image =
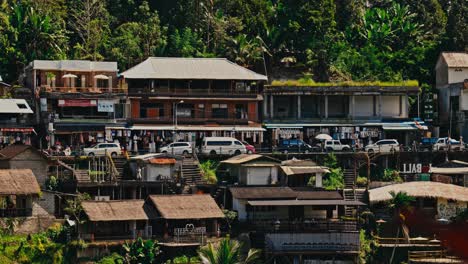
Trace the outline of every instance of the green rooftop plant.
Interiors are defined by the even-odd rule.
[[[282,81],[278,80],[273,80],[270,86],[288,86],[321,87],[325,87],[332,86],[336,87],[341,86],[345,87],[368,86],[395,87],[400,86],[409,86],[413,87],[415,86],[419,86],[419,82],[415,80],[411,80],[396,82],[367,81],[354,81],[332,82],[314,82],[311,78],[305,77],[295,80],[286,80]]]

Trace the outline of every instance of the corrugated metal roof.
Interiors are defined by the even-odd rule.
[[[431,168],[430,172],[436,174],[444,174],[448,175],[459,174],[468,174],[468,167],[461,167],[445,168],[435,167],[431,167]]]
[[[336,200],[266,200],[264,201],[248,201],[248,204],[252,206],[301,206],[324,205],[340,205],[357,206],[361,206],[365,205],[365,204],[359,201]]]
[[[92,61],[86,60],[34,60],[30,65],[31,69],[46,70],[73,71],[99,71],[114,72],[118,72],[117,62]]]
[[[279,164],[280,162],[279,160],[272,158],[271,157],[257,154],[239,154],[241,155],[234,156],[226,160],[221,161],[221,163],[232,164],[240,164],[256,160],[261,159],[267,160],[272,162],[275,163]]]
[[[323,173],[328,173],[330,172],[328,168],[327,167],[317,166],[280,166],[284,173],[289,176],[289,175],[304,174]]]
[[[28,104],[25,99],[0,99],[0,113],[9,113],[28,114],[32,114],[33,112],[29,105]]]
[[[318,190],[313,188],[305,187],[301,188],[281,187],[231,187],[229,189],[233,197],[237,199],[264,199],[262,200],[271,199],[286,199],[309,200],[326,200],[330,199],[335,200],[342,200],[343,198],[341,194],[337,191],[332,191]]]
[[[266,81],[267,77],[240,66],[224,58],[179,58],[157,57],[149,57],[149,58],[137,65],[122,73],[123,76],[128,79],[183,79],[187,80],[194,79],[217,80],[239,80]]]
[[[445,61],[449,68],[450,67],[468,67],[468,53],[460,52],[443,52],[441,55]]]

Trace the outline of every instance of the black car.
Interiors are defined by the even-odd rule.
[[[319,152],[321,149],[317,146],[312,146],[299,139],[288,139],[286,140],[281,140],[277,148],[277,151],[284,153],[304,153]]]

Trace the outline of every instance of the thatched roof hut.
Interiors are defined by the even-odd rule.
[[[390,185],[382,187],[369,190],[369,199],[371,204],[386,201],[388,201],[392,199],[390,192],[404,192],[413,197],[424,198],[441,198],[460,201],[464,202],[468,202],[468,188],[463,187],[455,185],[436,182],[418,181],[414,182],[408,182]]]
[[[156,209],[158,215],[165,219],[199,219],[222,218],[226,217],[222,211],[211,196],[207,194],[201,194],[197,195],[151,195],[150,198]]]
[[[34,174],[31,169],[2,169],[0,172],[0,195],[38,195],[40,192],[40,187],[38,183]]]
[[[93,222],[104,221],[119,221],[142,220],[148,220],[148,217],[144,209],[144,200],[114,200],[112,201],[84,201],[82,204],[83,209],[89,220]]]

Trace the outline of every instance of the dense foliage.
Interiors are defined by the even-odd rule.
[[[330,190],[343,189],[344,187],[344,174],[343,170],[339,165],[336,157],[334,153],[329,153],[324,160],[323,165],[324,166],[329,168],[330,172],[331,173],[327,173],[323,179],[323,186],[326,190]]]
[[[74,59],[117,60],[122,71],[150,56],[225,57],[262,73],[266,71],[271,75],[278,76],[278,66],[291,67],[296,75],[306,73],[316,81],[374,81],[397,81],[405,79],[413,79],[423,83],[433,84],[433,69],[438,53],[445,50],[467,51],[468,21],[468,5],[465,0],[417,0],[411,1],[395,0],[315,0],[188,0],[184,1],[106,0],[0,0],[0,74],[5,81],[16,82],[25,65],[33,59]]]

